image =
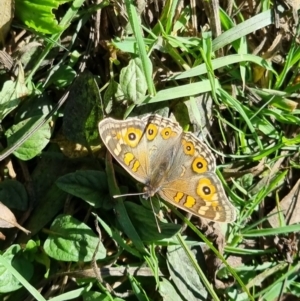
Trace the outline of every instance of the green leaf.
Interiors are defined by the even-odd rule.
[[[124,100],[124,94],[121,88],[120,84],[113,80],[111,80],[105,91],[103,98],[104,109],[106,113],[106,114],[110,114],[112,111],[114,102],[112,101],[115,100],[116,102],[120,102]]]
[[[291,225],[275,228],[269,228],[259,229],[247,230],[243,231],[243,236],[246,237],[255,237],[270,236],[282,234],[287,234],[293,232],[299,232],[300,230],[300,225],[298,224],[293,224],[295,225]]]
[[[106,173],[100,171],[86,170],[85,170],[67,174],[61,177],[56,181],[56,185],[62,190],[68,193],[76,196],[84,200],[94,207],[97,208],[101,207],[106,209],[110,209],[114,206],[109,195]]]
[[[18,106],[20,102],[22,97],[24,97],[28,94],[28,90],[25,84],[24,74],[24,70],[23,69],[22,64],[18,63],[18,73],[17,80],[15,81],[6,81],[4,84],[0,93],[0,123],[4,119],[6,115],[7,115]]]
[[[0,121],[2,121],[5,117],[8,114],[18,106],[20,102],[20,99],[16,97],[16,92],[15,94],[16,87],[16,83],[10,80],[5,82],[2,89],[0,93]]]
[[[135,248],[135,245],[130,244],[130,245],[125,241],[120,231],[113,226],[112,227],[107,224],[98,216],[97,217],[98,221],[103,228],[105,230],[109,237],[111,237],[113,241],[115,241],[117,245],[119,245],[122,249],[130,254],[139,258],[142,258],[142,254]]]
[[[179,246],[168,246],[167,258],[168,268],[173,281],[183,297],[189,301],[207,300],[208,293],[206,289],[200,280],[199,276],[196,271],[194,267],[183,248]],[[197,262],[201,261],[204,262],[202,250],[199,246],[196,250],[197,250]]]
[[[182,299],[177,292],[171,282],[164,278],[163,277],[161,283],[160,281],[159,289],[160,293],[163,298],[164,301],[182,301]]]
[[[50,79],[48,85],[51,83],[52,83],[57,87],[60,89],[70,86],[70,85],[73,81],[76,75],[76,73],[74,69],[72,67],[64,65],[61,65],[58,69],[53,75]]]
[[[231,65],[245,62],[249,62],[254,63],[267,69],[274,73],[275,73],[275,71],[270,63],[261,57],[249,54],[231,54],[233,55],[228,55],[224,57],[217,58],[211,61],[212,69],[213,70],[215,70],[223,68],[228,67]],[[171,79],[179,79],[190,78],[196,76],[202,75],[207,73],[207,69],[205,64],[203,63],[198,66],[192,68],[177,75],[172,76]]]
[[[2,256],[11,265],[13,269],[17,270],[24,278],[28,280],[32,277],[33,273],[33,268],[31,264],[28,260],[25,260],[23,256],[16,256],[21,253],[21,249],[19,245],[11,245],[5,252]],[[12,275],[8,269],[0,263],[0,293],[5,293],[14,291],[18,289],[22,286],[16,278]]]
[[[208,92],[211,91],[211,86],[209,80],[203,80],[201,81],[187,84],[165,89],[158,92],[157,93],[154,97],[146,96],[143,101],[143,104],[159,102],[169,100],[173,100],[179,98],[195,95]],[[215,85],[218,86],[218,82],[216,80]]]
[[[257,14],[253,17],[241,23],[226,31],[213,40],[213,51],[216,51],[221,48],[240,38],[245,36],[260,29],[272,24],[274,22],[273,19],[273,15],[272,10],[268,10],[261,13]]]
[[[136,40],[137,48],[135,47],[138,53],[140,66],[145,81],[148,88],[149,95],[155,95],[155,89],[152,77],[153,75],[153,70],[152,63],[148,56],[147,52],[147,48],[144,39],[143,28],[141,23],[141,19],[138,15],[136,7],[132,1],[125,1],[125,3],[128,15],[129,22],[132,28],[133,34]]]
[[[77,261],[87,262],[91,261],[97,246],[99,239],[95,234],[88,226],[76,219],[68,215],[60,215],[53,222],[50,229],[50,234],[44,244],[44,251],[51,257],[57,260],[71,262],[69,261],[79,262]],[[100,242],[99,248],[95,258],[96,260],[106,258],[106,251],[102,243]]]
[[[84,293],[82,297],[83,299],[83,301],[93,301],[97,300],[101,301],[112,300],[110,299],[104,294],[97,291],[89,291],[85,293]]]
[[[36,0],[15,0],[15,6],[16,8],[15,13],[17,18],[21,21],[25,23],[28,27],[32,28],[38,32],[48,34],[52,34],[60,32],[65,28],[59,26],[54,14],[53,15],[53,10],[57,10],[60,5],[72,0],[42,0],[44,1]]]
[[[29,240],[26,244],[25,248],[23,250],[27,260],[31,262],[35,261],[44,266],[46,270],[46,272],[44,275],[45,278],[48,278],[49,276],[50,271],[51,261],[49,257],[45,252],[41,252],[40,243],[40,241],[37,241]]]
[[[143,71],[140,58],[137,58],[130,61],[128,66],[122,69],[120,75],[120,86],[124,93],[124,98],[131,102],[135,104],[140,104],[144,98],[147,89],[147,85]]]
[[[85,72],[78,77],[73,85],[67,100],[64,112],[63,127],[63,131],[67,138],[75,143],[79,143],[87,147],[91,145],[99,145],[98,121],[103,119],[103,116],[98,86],[93,75],[89,72]]]
[[[12,209],[17,209],[23,211],[27,210],[28,208],[28,200],[27,193],[23,185],[19,182],[15,180],[7,179],[0,183],[0,198],[1,202],[7,206]]]
[[[138,233],[143,241],[150,242],[161,240],[165,238],[169,238],[173,236],[180,230],[181,226],[176,224],[170,223],[163,223],[158,220],[159,226],[162,229],[160,234],[155,221],[154,213],[152,210],[139,205],[132,202],[124,202],[126,208],[129,216]]]
[[[20,146],[14,153],[15,156],[24,161],[29,160],[41,153],[45,146],[49,143],[51,135],[51,129],[50,124],[46,123]],[[17,141],[31,128],[40,117],[40,116],[24,120],[13,126],[7,130],[5,134],[7,138],[7,142],[9,147],[13,145]]]
[[[117,297],[112,299],[112,297],[106,294],[98,292],[99,291],[89,291],[85,293],[84,293],[82,297],[83,297],[83,301],[124,301],[126,300]]]

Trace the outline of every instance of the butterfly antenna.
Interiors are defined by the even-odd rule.
[[[155,212],[152,200],[151,196],[150,198],[150,202],[152,209],[155,220],[157,227],[159,233],[161,233],[161,229],[158,222],[156,213]]]
[[[128,196],[135,196],[144,195],[145,193],[146,192],[143,192],[139,193],[130,193],[128,194],[114,195],[113,198],[125,197]]]

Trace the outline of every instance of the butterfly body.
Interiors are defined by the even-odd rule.
[[[215,173],[216,166],[214,156],[206,145],[190,132],[184,132],[178,123],[158,115],[149,115],[141,119],[133,118],[123,121],[107,118],[98,123],[100,135],[105,145],[118,162],[136,179],[145,185],[143,198],[148,198],[156,194],[176,206],[197,216],[216,221],[225,222],[232,222],[235,218],[235,209],[228,200],[219,179]]]

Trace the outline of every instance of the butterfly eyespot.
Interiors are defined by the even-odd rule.
[[[166,140],[167,139],[168,139],[173,136],[177,134],[174,132],[173,133],[170,127],[166,127],[168,128],[164,128],[161,132],[161,134],[162,138]]]
[[[129,140],[133,141],[137,138],[136,137],[135,133],[129,133],[128,136]]]
[[[184,139],[182,141],[184,153],[187,155],[192,155],[190,156],[194,155],[195,149],[193,143],[189,142]]]
[[[197,187],[197,195],[198,195],[206,201],[210,201],[211,202],[217,200],[217,196],[216,189],[215,185],[211,182],[211,180],[207,178],[202,178],[204,179],[199,180]]]
[[[132,147],[136,147],[138,144],[142,136],[142,131],[140,129],[134,128],[129,128],[124,136],[124,140],[125,144],[130,146]]]
[[[194,172],[199,173],[203,173],[207,171],[208,170],[207,165],[208,165],[207,161],[203,158],[202,157],[199,157],[195,158],[192,164],[192,168]]]
[[[220,182],[215,173],[215,158],[208,148],[195,136],[190,132],[185,133],[178,123],[167,118],[156,115],[151,115],[140,119],[136,118],[120,121],[109,118],[102,120],[99,124],[99,133],[104,144],[121,165],[137,180],[144,184],[143,197],[147,199],[157,194],[170,203],[197,216],[220,222],[233,222],[236,217],[235,210],[228,200]]]
[[[147,137],[147,139],[151,141],[156,137],[158,130],[157,126],[154,124],[149,124],[147,127],[146,133]]]
[[[209,187],[205,186],[207,187],[203,187],[203,193],[206,195],[210,195],[211,191]]]

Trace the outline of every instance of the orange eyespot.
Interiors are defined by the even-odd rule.
[[[124,136],[124,140],[125,144],[130,146],[132,147],[136,147],[140,140],[142,136],[142,131],[140,129],[131,127],[132,128],[128,128]]]
[[[184,153],[188,155],[192,155],[190,156],[194,155],[195,150],[194,145],[193,143],[189,142],[184,139],[182,139],[182,142]]]
[[[170,127],[168,127],[164,128],[161,132],[161,135],[163,139],[167,140],[168,139],[172,136],[172,131]]]
[[[157,126],[154,124],[150,124],[147,126],[146,133],[147,139],[151,141],[157,136],[158,130]]]
[[[197,193],[200,197],[206,201],[210,201],[211,202],[215,201],[216,197],[217,197],[216,192],[216,188],[214,184],[207,178],[202,178],[204,179],[200,179],[197,186]]]
[[[195,158],[192,164],[192,168],[194,172],[199,173],[203,173],[207,171],[208,169],[207,170],[207,165],[208,165],[206,160],[202,157],[199,157]]]

